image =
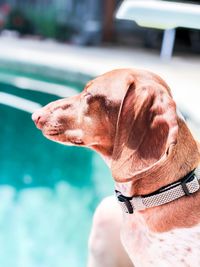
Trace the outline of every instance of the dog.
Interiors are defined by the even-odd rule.
[[[181,267],[200,267],[200,198],[198,165],[200,160],[200,148],[199,144],[192,135],[183,118],[179,115],[169,87],[164,80],[154,73],[145,70],[131,69],[117,69],[104,74],[89,82],[81,93],[75,96],[50,103],[33,114],[32,118],[37,126],[48,139],[67,145],[73,145],[91,148],[101,155],[111,170],[115,183],[116,197],[109,197],[101,202],[95,213],[89,243],[89,252],[88,267],[127,267],[131,266],[140,267],[168,267],[172,266]]]

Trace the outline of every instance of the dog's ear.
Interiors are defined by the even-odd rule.
[[[128,181],[139,174],[149,170],[157,165],[167,158],[170,153],[172,146],[177,143],[178,127],[176,110],[176,106],[168,89],[155,81],[146,86],[136,87],[133,83],[127,91],[121,105],[119,113],[114,144],[111,170],[112,168],[112,174],[116,181],[122,182]]]

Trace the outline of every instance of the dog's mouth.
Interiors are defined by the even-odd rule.
[[[65,133],[64,135],[65,131],[62,129],[58,129],[52,128],[54,129],[47,128],[45,129],[43,129],[42,132],[45,137],[52,140],[57,141],[62,141],[64,142],[66,138],[65,137]]]
[[[59,136],[64,134],[64,131],[56,131],[58,130],[54,131],[56,130],[53,130],[49,131],[43,131],[43,134],[47,136],[51,136],[54,137],[55,136]]]
[[[72,137],[67,137],[64,130],[52,129],[46,129],[42,131],[43,135],[47,138],[53,141],[60,142],[65,144],[72,145],[84,146],[84,142],[80,138]]]

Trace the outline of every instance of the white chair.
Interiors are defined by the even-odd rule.
[[[161,29],[165,30],[164,31],[160,56],[164,59],[170,59],[172,55],[175,39],[175,33],[177,27],[182,27],[196,29],[200,29],[200,5],[194,4],[189,4],[177,2],[173,2],[154,0],[141,0],[137,1],[133,0],[126,0],[122,2],[122,3],[116,14],[116,18],[121,19],[134,20],[139,26]]]

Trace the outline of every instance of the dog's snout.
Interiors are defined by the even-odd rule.
[[[42,128],[45,124],[47,121],[47,115],[43,112],[41,110],[34,112],[32,115],[32,119],[36,125],[38,127],[36,128],[42,129]]]

